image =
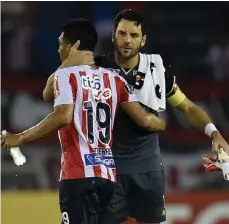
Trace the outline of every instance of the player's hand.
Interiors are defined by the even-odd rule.
[[[65,61],[65,65],[69,67],[73,66],[86,65],[92,65],[96,62],[94,62],[94,57],[93,52],[86,50],[78,50],[79,44],[80,46],[80,42],[79,40],[72,46],[74,47],[71,47],[68,58]]]
[[[212,137],[213,137],[212,146],[213,153],[216,155],[218,154],[218,151],[221,147],[229,156],[229,146],[222,136],[219,132],[213,132]]]
[[[8,133],[4,135],[1,135],[1,146],[8,151],[10,150],[10,148],[19,146],[23,144],[24,142],[22,134],[12,134]]]

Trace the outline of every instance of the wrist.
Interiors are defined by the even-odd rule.
[[[211,135],[211,139],[212,137],[213,139],[220,136],[222,135],[218,132],[220,131],[213,131]]]
[[[217,129],[213,123],[208,123],[205,127],[205,134],[210,137],[215,137],[213,136],[219,134],[219,133]]]

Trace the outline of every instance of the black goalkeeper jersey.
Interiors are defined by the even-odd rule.
[[[137,126],[133,120],[125,113],[121,107],[119,107],[114,125],[113,132],[113,144],[112,149],[116,165],[117,171],[117,175],[130,174],[145,173],[162,170],[164,169],[161,156],[160,151],[158,136],[158,132],[149,132]],[[134,68],[132,70],[119,67],[115,61],[114,53],[109,55],[106,55],[95,57],[95,64],[104,68],[113,69],[117,72],[119,72],[119,75],[125,78],[129,85],[134,85],[136,81],[136,72],[138,69],[138,65]],[[166,84],[166,91],[171,97],[171,92],[173,85],[174,77],[169,74],[165,74]],[[141,104],[144,109],[158,116],[157,112],[146,106]]]

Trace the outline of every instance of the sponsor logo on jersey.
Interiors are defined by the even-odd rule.
[[[97,91],[101,90],[101,85],[99,77],[96,75],[94,75],[93,78],[92,78],[88,76],[81,76],[82,87],[87,90],[91,89]]]
[[[111,156],[105,155],[107,156],[100,155],[96,153],[89,153],[91,154],[86,154],[84,155],[85,159],[85,162],[87,166],[96,166],[103,165],[109,168],[115,168],[115,163],[113,157]]]
[[[93,91],[93,94],[96,100],[97,100],[106,99],[104,100],[111,98],[112,94],[110,89],[109,88],[105,88],[105,89],[98,91]]]

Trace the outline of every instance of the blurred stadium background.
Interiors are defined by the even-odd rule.
[[[96,55],[113,51],[113,47],[111,42],[112,18],[120,10],[130,8],[142,11],[147,19],[148,27],[148,40],[143,52],[161,54],[164,60],[172,65],[179,84],[188,97],[207,111],[211,116],[225,137],[229,139],[229,2],[77,2],[17,2],[1,2],[1,70],[2,87],[1,92],[1,128],[9,131],[18,132],[35,124],[47,115],[52,109],[52,103],[45,103],[42,99],[42,91],[48,77],[60,64],[58,52],[58,36],[60,31],[59,27],[67,19],[77,17],[83,17],[91,19],[99,31],[100,41],[96,49]],[[202,164],[202,153],[210,153],[211,143],[205,135],[191,128],[181,115],[169,107],[163,115],[169,127],[167,131],[160,136],[166,171],[167,210],[168,224],[229,224],[229,182],[224,181],[221,173],[205,173]],[[9,155],[1,151],[2,224],[59,223],[60,219],[57,194],[60,163],[60,148],[57,135],[54,135],[23,147],[28,162],[23,167],[16,167]]]

